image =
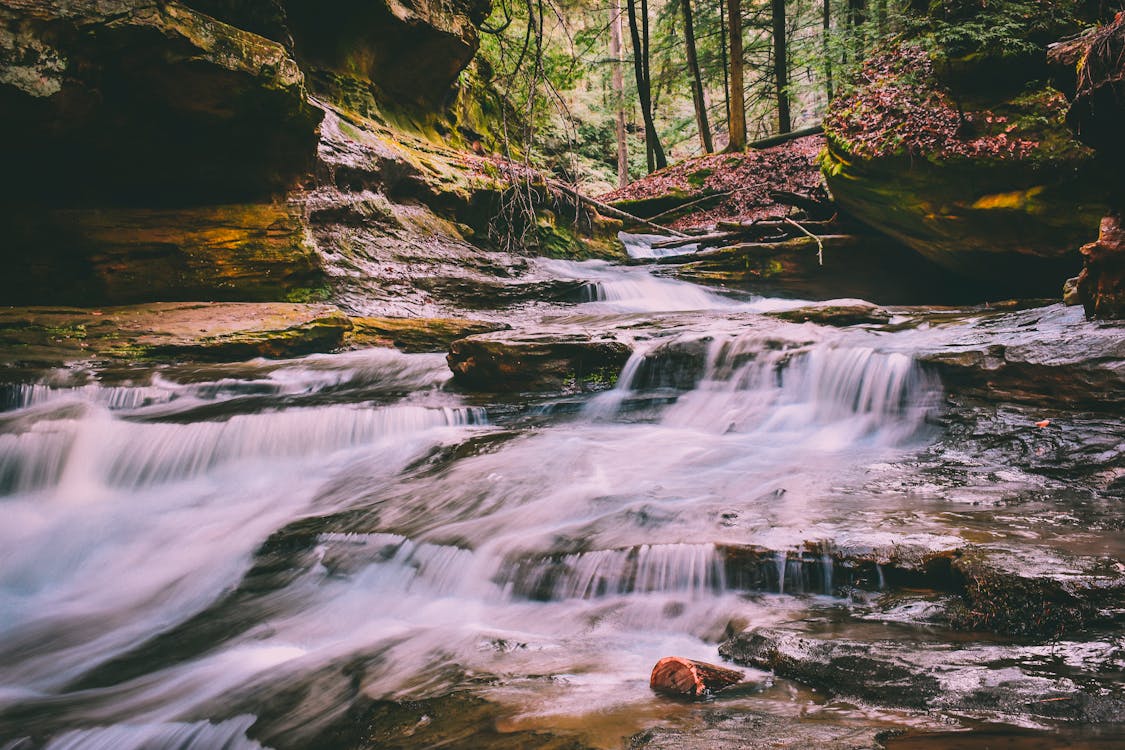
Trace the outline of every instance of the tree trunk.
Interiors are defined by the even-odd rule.
[[[785,0],[772,0],[772,16],[775,88],[777,99],[779,133],[785,133],[792,130],[789,98],[787,89],[788,85],[787,26],[786,24]]]
[[[742,681],[744,677],[743,672],[680,657],[664,657],[655,665],[650,678],[650,686],[654,691],[692,697],[701,697]]]
[[[698,59],[694,30],[693,17],[690,0],[681,0],[681,5],[684,21],[684,32],[687,62],[692,78],[692,92],[700,140],[703,150],[707,153],[713,153],[713,145],[707,113],[707,108]]]
[[[822,52],[825,69],[825,80],[826,96],[829,101],[833,99],[833,71],[830,48],[831,14],[831,5],[830,0],[823,0],[823,23]]]
[[[726,117],[729,127],[729,121],[731,109],[730,104],[729,69],[728,60],[728,51],[726,35],[726,24],[723,18],[723,8],[724,0],[719,0],[720,53],[723,76],[723,87]]]
[[[851,46],[856,60],[861,58],[863,46],[863,33],[859,28],[866,20],[867,5],[866,0],[847,0],[847,10],[846,21],[849,29]]]
[[[649,156],[649,172],[667,166],[667,161],[655,127],[652,111],[650,82],[648,78],[648,48],[647,43],[642,44],[641,31],[638,26],[636,0],[627,0],[627,5],[631,38],[634,52],[634,68],[638,91],[638,96],[645,127],[646,152]],[[647,0],[641,0],[644,17],[645,42],[648,35]]]
[[[625,123],[624,100],[624,85],[622,65],[622,33],[620,0],[614,0],[612,10],[610,50],[612,62],[612,83],[616,121],[618,188],[624,188],[628,183],[628,156]]]
[[[746,147],[746,119],[744,95],[741,0],[727,0],[727,28],[730,39],[730,81],[729,85],[730,109],[728,120],[729,143],[727,151],[744,151]]]

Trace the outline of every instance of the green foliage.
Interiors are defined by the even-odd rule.
[[[926,41],[936,59],[961,58],[977,55],[994,59],[1013,58],[1040,55],[1047,45],[1079,27],[1080,3],[1075,0],[933,0],[926,15],[914,22],[920,37]]]

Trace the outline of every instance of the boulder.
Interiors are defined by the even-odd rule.
[[[870,59],[855,90],[832,101],[825,122],[827,147],[822,157],[823,172],[836,201],[847,214],[897,239],[938,264],[971,278],[1005,282],[1025,294],[1053,293],[1074,263],[1076,249],[1087,237],[1091,220],[1105,211],[1104,180],[1090,150],[1073,139],[1066,126],[1066,97],[1048,85],[1045,58],[1047,35],[1070,33],[1082,27],[1073,3],[1045,2],[1029,13],[1002,3],[935,3],[918,21],[914,35]],[[947,13],[963,13],[954,21]]]
[[[6,193],[19,203],[169,205],[230,202],[272,195],[289,189],[312,165],[320,112],[307,101],[303,74],[283,45],[221,22],[178,3],[149,0],[1,0],[0,5],[0,106],[6,114],[0,125],[0,151],[7,167]]]
[[[866,324],[884,324],[890,322],[891,314],[886,310],[874,304],[860,300],[832,300],[821,304],[768,314],[781,319],[798,323],[805,322],[842,327]]]
[[[348,336],[348,343],[354,346],[392,346],[407,352],[433,352],[446,351],[454,340],[477,334],[509,329],[507,324],[464,319],[440,318],[351,317],[352,329]]]
[[[600,390],[612,387],[633,350],[630,345],[614,338],[573,333],[563,334],[518,332],[486,334],[453,341],[447,359],[456,383],[470,389],[494,392],[519,391],[553,391]]]

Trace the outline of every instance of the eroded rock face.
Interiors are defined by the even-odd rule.
[[[306,234],[300,206],[284,201],[173,208],[112,207],[108,208],[30,209],[7,218],[7,241],[2,244],[7,272],[0,279],[0,299],[9,304],[65,303],[70,304],[130,303],[157,300],[199,300],[259,301],[322,298],[323,279],[318,257]]]
[[[322,304],[258,303],[153,303],[95,310],[66,307],[6,308],[0,315],[0,351],[4,351],[3,364],[39,366],[90,360],[140,361],[150,358],[220,361],[234,361],[260,357],[284,357],[331,350],[338,347],[352,323],[337,308]]]
[[[223,23],[180,4],[139,0],[3,0],[0,4],[0,106],[6,114],[0,126],[0,146],[10,177],[5,187],[19,203],[166,205],[236,201],[284,192],[312,165],[320,112],[307,102],[303,74],[283,45]]]
[[[827,149],[822,160],[826,178],[839,205],[855,218],[900,240],[931,260],[971,278],[1018,282],[1035,294],[1057,288],[1085,235],[1081,228],[1105,211],[1105,190],[1091,151],[1072,139],[1065,123],[1067,98],[1047,84],[1046,41],[1080,29],[1083,21],[1072,3],[1043,2],[1035,13],[1014,19],[1013,3],[935,3],[916,20],[929,31],[873,58],[865,68],[861,85],[851,94],[834,99],[826,118]],[[954,40],[1011,36],[1013,42],[974,49]],[[1013,23],[1001,33],[990,29],[989,13]],[[968,24],[955,34],[947,30]]]
[[[306,70],[317,70],[322,84],[345,88],[372,85],[376,91],[370,92],[384,105],[417,106],[431,110],[443,102],[459,73],[467,66],[479,47],[479,27],[491,10],[491,0],[255,0],[184,0],[186,4],[223,21],[287,45]]]
[[[313,167],[321,111],[308,101],[303,73],[283,45],[222,22],[179,3],[144,0],[1,0],[0,13],[0,156],[7,167],[0,218],[7,231],[0,252],[6,271],[0,285],[0,300],[6,303],[114,304],[156,300],[279,300],[316,297],[324,282],[298,206],[284,199]]]

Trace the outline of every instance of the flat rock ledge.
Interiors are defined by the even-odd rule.
[[[260,357],[286,357],[337,349],[352,326],[346,314],[328,304],[164,302],[95,309],[60,307],[12,307],[0,309],[0,363],[12,366],[49,366],[88,360],[139,361],[161,358],[218,361],[234,361]]]
[[[1032,717],[1097,723],[1118,721],[1125,711],[1125,695],[1113,676],[1121,672],[1125,652],[1120,635],[1088,642],[1062,641],[1031,645],[972,643],[958,645],[928,641],[910,628],[887,628],[884,637],[866,640],[812,636],[789,629],[764,628],[741,633],[720,645],[720,655],[735,663],[766,669],[836,695],[859,699],[878,705],[916,709],[967,712],[986,718]]]

